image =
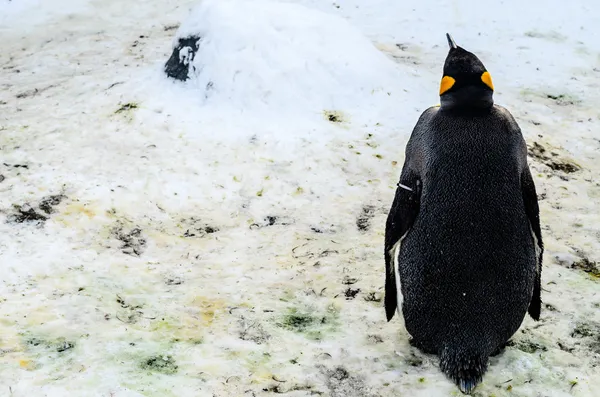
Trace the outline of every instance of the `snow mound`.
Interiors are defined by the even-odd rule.
[[[382,53],[356,29],[340,17],[313,10],[300,5],[270,1],[206,0],[200,3],[178,30],[173,41],[173,51],[179,51],[180,62],[189,62],[189,82],[202,92],[204,102],[214,102],[246,109],[266,106],[270,111],[281,112],[292,111],[297,114],[299,110],[347,109],[371,105],[377,106],[382,99],[390,96],[393,91],[400,89],[401,75],[395,64]],[[182,49],[181,43],[198,37],[197,49],[189,46]]]

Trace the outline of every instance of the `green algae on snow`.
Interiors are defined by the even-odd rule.
[[[166,356],[152,356],[144,359],[140,364],[141,369],[149,371],[162,373],[164,374],[171,375],[177,373],[179,367],[178,366],[172,356],[168,355]]]
[[[288,330],[304,334],[310,339],[317,340],[321,340],[324,332],[334,332],[338,327],[339,310],[332,304],[327,307],[324,313],[310,308],[299,309],[295,307],[289,308],[288,311],[277,325]]]

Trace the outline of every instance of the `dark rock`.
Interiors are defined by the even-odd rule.
[[[196,36],[192,36],[185,38],[180,38],[177,46],[174,48],[171,56],[165,64],[165,73],[170,77],[182,81],[186,81],[189,77],[189,72],[190,66],[199,48],[200,37]]]

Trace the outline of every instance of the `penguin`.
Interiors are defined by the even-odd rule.
[[[384,251],[386,271],[384,304],[388,323],[397,311],[411,337],[410,344],[429,354],[438,355],[440,369],[465,394],[470,394],[481,381],[487,369],[489,357],[498,353],[521,325],[527,313],[535,320],[539,321],[541,302],[541,279],[543,247],[536,187],[528,166],[526,144],[519,126],[508,110],[495,104],[493,98],[494,88],[490,74],[477,56],[461,47],[447,34],[449,48],[440,85],[440,104],[425,110],[420,116],[405,147],[405,159],[393,201],[386,221]]]

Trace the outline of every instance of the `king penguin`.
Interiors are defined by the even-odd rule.
[[[536,190],[527,161],[527,147],[519,126],[508,110],[494,104],[491,75],[477,56],[456,45],[447,33],[450,48],[445,62],[440,87],[440,105],[425,110],[421,115],[406,145],[404,163],[386,224],[384,250],[386,268],[385,291],[385,308],[388,322],[397,312],[404,317],[405,327],[412,338],[410,343],[424,352],[439,355],[441,370],[467,395],[481,382],[487,369],[489,356],[501,349],[520,326],[527,312],[535,321],[539,320],[541,303],[540,286],[543,247]]]

